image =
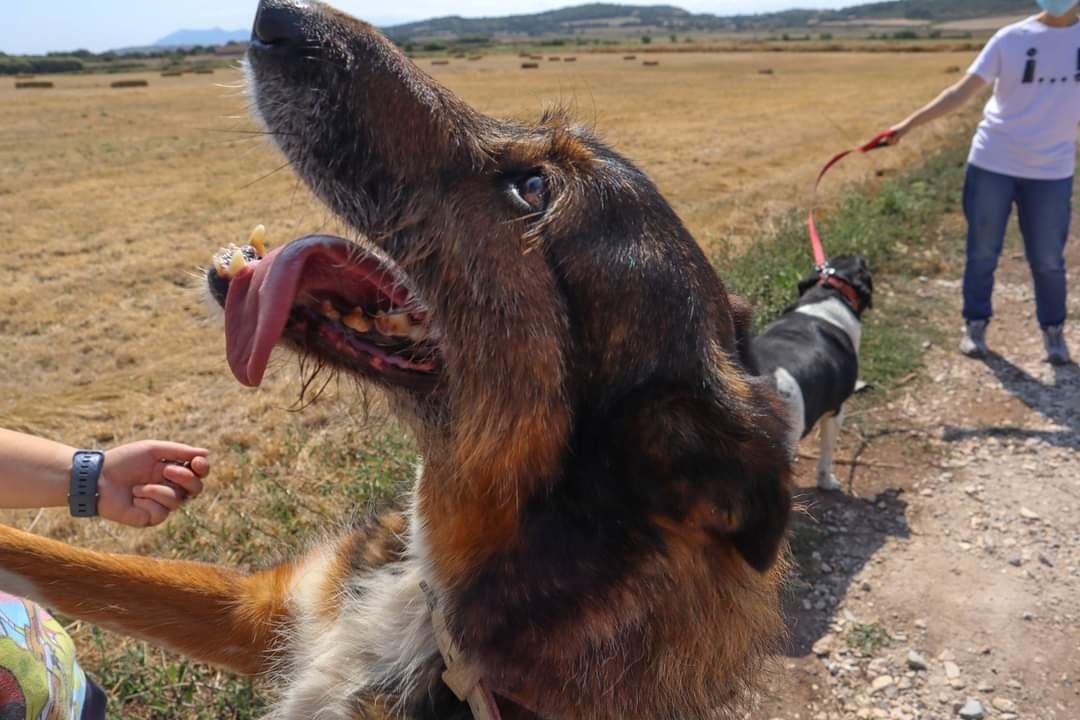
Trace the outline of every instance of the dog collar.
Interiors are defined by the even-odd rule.
[[[859,315],[861,308],[857,292],[851,284],[837,276],[832,268],[827,268],[822,269],[822,273],[818,284],[838,291],[855,314]]]
[[[460,701],[467,702],[471,710],[474,720],[501,720],[501,716],[493,694],[484,682],[480,670],[467,661],[449,632],[444,614],[440,607],[436,593],[427,583],[421,583],[421,588],[425,595],[431,615],[432,626],[439,651],[447,668],[442,677],[443,681]]]

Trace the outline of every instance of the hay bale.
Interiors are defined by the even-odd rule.
[[[147,87],[150,83],[145,80],[136,80],[125,80],[115,81],[111,83],[111,87],[118,89],[126,88]]]
[[[759,75],[766,75],[771,76],[775,74],[775,71],[771,68],[766,68],[764,69],[760,69],[758,72]]]
[[[183,74],[183,72],[179,70],[168,70],[166,71],[162,71],[161,74],[162,77],[181,77]]]
[[[54,83],[47,81],[16,81],[15,86],[16,89],[50,89],[54,88]]]
[[[550,62],[561,62],[561,57],[557,56],[553,56],[548,58],[549,63]]]
[[[473,62],[479,61],[483,59],[485,57],[482,55],[474,55],[468,57],[468,61]]]
[[[643,61],[643,66],[648,67],[652,67],[659,66],[661,62],[657,61]]]
[[[577,61],[577,58],[575,56],[571,56],[563,59],[563,62],[571,63]]]
[[[958,74],[962,72],[962,67],[953,65],[955,66],[950,66],[945,69],[945,74],[949,75]]]
[[[623,58],[624,61],[633,61],[637,59],[637,55],[625,55]]]
[[[433,60],[431,65],[438,66],[445,66],[450,64],[450,60]]]
[[[205,67],[197,67],[192,71],[196,74],[213,74],[215,69]]]
[[[521,68],[526,70],[531,69],[537,69],[540,67],[539,63],[531,62],[521,63]]]

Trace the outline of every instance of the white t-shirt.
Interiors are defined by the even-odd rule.
[[[1080,119],[1080,23],[1066,28],[1051,28],[1033,17],[1001,29],[990,41],[968,71],[995,85],[994,94],[988,103],[974,139],[969,160],[975,166],[997,173],[1029,179],[1056,180],[1072,177],[1075,173],[1077,130]]]

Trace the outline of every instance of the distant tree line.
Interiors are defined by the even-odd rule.
[[[10,56],[0,52],[0,75],[37,74],[44,74],[74,72],[80,72],[85,68],[84,63],[79,58],[72,56],[48,57],[36,56]]]
[[[77,73],[89,70],[92,64],[97,70],[108,69],[136,69],[140,67],[139,61],[155,59],[165,59],[179,64],[185,56],[213,54],[214,46],[194,46],[189,48],[175,49],[147,50],[143,51],[118,53],[113,51],[97,53],[82,49],[68,52],[52,52],[45,55],[10,55],[0,52],[0,75],[16,75],[27,74],[39,75],[63,73]]]

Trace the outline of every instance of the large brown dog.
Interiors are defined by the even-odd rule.
[[[745,318],[669,205],[641,172],[586,131],[553,114],[530,127],[483,117],[425,75],[373,28],[314,2],[263,0],[248,61],[254,107],[281,149],[314,192],[367,241],[311,236],[261,258],[256,245],[223,253],[208,276],[211,290],[225,305],[229,361],[240,382],[259,384],[272,347],[279,343],[383,387],[395,410],[410,422],[425,459],[405,513],[391,513],[291,563],[254,575],[199,564],[90,553],[12,530],[0,530],[0,585],[75,616],[242,673],[278,673],[280,696],[272,718],[468,718],[469,711],[440,680],[444,666],[421,585],[429,586],[469,667],[496,694],[503,718],[698,720],[726,717],[733,711],[780,633],[778,560],[790,508],[788,435],[777,399],[744,371],[740,351]]]

